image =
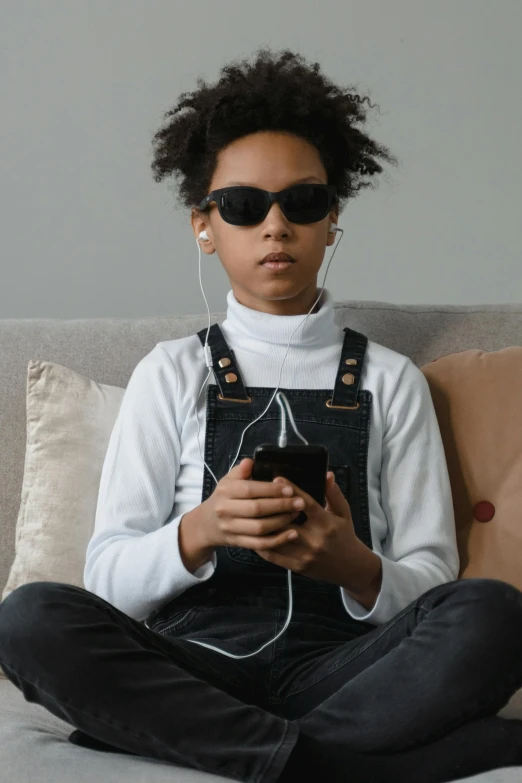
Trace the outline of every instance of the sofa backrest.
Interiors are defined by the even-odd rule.
[[[26,441],[26,397],[27,365],[30,360],[44,360],[64,365],[99,382],[125,388],[135,366],[158,342],[188,336],[208,325],[208,314],[198,315],[139,318],[51,319],[0,319],[0,594],[4,589],[15,552],[15,530],[20,505]],[[347,326],[365,334],[371,340],[410,357],[419,368],[445,354],[476,348],[487,352],[522,343],[522,304],[453,306],[433,305],[397,305],[384,302],[343,300],[335,303],[336,319],[341,328]],[[227,313],[211,313],[211,323],[222,323]]]

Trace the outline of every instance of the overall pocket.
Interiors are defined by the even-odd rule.
[[[188,607],[173,613],[166,620],[158,620],[157,618],[151,622],[147,621],[147,627],[157,633],[162,634],[178,632],[186,627],[190,622],[202,609],[202,607]]]
[[[193,603],[190,603],[190,598],[188,594],[176,597],[165,604],[158,610],[150,615],[145,621],[145,626],[149,629],[159,634],[176,633],[188,626],[192,619],[205,609],[210,602],[212,596],[215,592],[214,588],[204,592],[198,591],[192,597]]]

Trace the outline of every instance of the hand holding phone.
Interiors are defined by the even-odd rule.
[[[257,481],[272,482],[276,476],[283,476],[310,495],[324,508],[327,502],[325,497],[329,455],[326,446],[315,444],[289,445],[282,447],[275,444],[263,444],[256,447],[254,454],[254,464],[252,472],[252,478]],[[301,524],[306,521],[306,515],[303,511],[292,523]]]
[[[245,458],[233,467],[217,484],[212,494],[190,514],[196,513],[199,532],[198,537],[203,543],[203,548],[213,548],[217,546],[227,546],[261,550],[275,548],[291,540],[290,534],[295,532],[291,526],[302,512],[293,505],[298,498],[294,495],[288,496],[281,484],[252,480],[251,475],[254,462],[251,458]]]

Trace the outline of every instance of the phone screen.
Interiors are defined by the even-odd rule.
[[[260,481],[271,481],[277,476],[284,476],[311,496],[324,508],[325,504],[325,498],[326,480],[328,468],[328,451],[325,446],[317,445],[299,445],[282,447],[272,444],[264,444],[255,448],[252,479]],[[304,518],[303,522],[306,518],[305,513],[301,512]],[[294,521],[299,522],[300,516]]]

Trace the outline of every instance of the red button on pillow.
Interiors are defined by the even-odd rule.
[[[488,522],[492,519],[495,514],[495,508],[493,504],[487,501],[480,501],[475,505],[474,510],[474,515],[478,522]]]

